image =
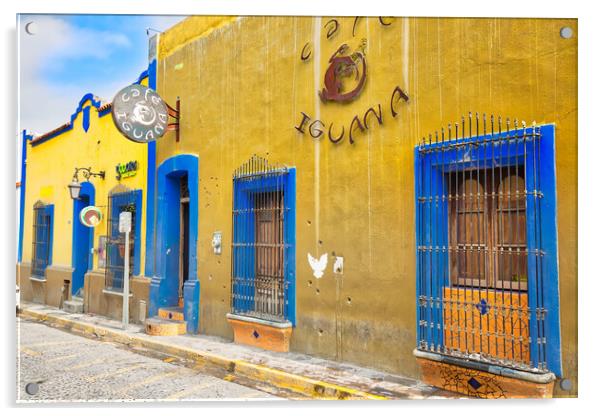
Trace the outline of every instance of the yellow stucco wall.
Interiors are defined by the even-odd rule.
[[[99,236],[107,234],[107,208],[109,192],[120,183],[133,190],[142,190],[141,250],[140,254],[141,274],[144,270],[146,221],[147,145],[135,143],[122,136],[115,127],[110,113],[99,118],[97,110],[89,100],[83,103],[83,108],[90,106],[90,126],[86,133],[82,127],[83,111],[78,114],[73,123],[74,128],[33,147],[28,141],[26,162],[27,172],[23,234],[23,262],[32,262],[33,206],[39,199],[47,204],[54,204],[53,244],[52,265],[68,267],[72,267],[72,236],[73,204],[67,185],[71,182],[75,167],[90,167],[93,172],[105,171],[105,180],[95,176],[89,180],[95,187],[95,205],[100,207],[103,215],[102,221],[94,230],[94,248],[98,248]],[[133,160],[138,161],[138,170],[135,176],[117,181],[115,168],[118,163],[126,163]],[[95,269],[99,266],[96,252],[93,257],[93,265]],[[86,181],[80,172],[79,181]],[[147,86],[147,79],[143,79],[142,84]]]
[[[201,289],[200,332],[231,337],[231,330],[226,321],[230,297],[232,172],[254,154],[297,168],[297,273],[297,325],[292,334],[291,350],[349,361],[415,377],[418,370],[412,351],[415,346],[415,273],[414,144],[423,136],[458,120],[470,111],[556,125],[557,178],[562,347],[564,375],[574,383],[571,392],[556,391],[557,396],[577,393],[577,20],[517,19],[407,18],[386,19],[387,27],[374,18],[359,18],[353,35],[354,18],[338,18],[339,30],[328,40],[327,18],[297,17],[265,17],[221,18],[191,17],[160,36],[157,90],[169,104],[181,97],[181,136],[178,144],[171,132],[159,141],[157,163],[182,152],[200,155],[198,271]],[[362,38],[366,38],[367,82],[359,97],[349,104],[322,103],[318,96],[330,56],[344,42],[354,51]],[[378,126],[373,118],[367,131],[354,130],[354,144],[346,139],[335,145],[323,134],[318,140],[295,130],[304,113],[333,127],[334,135],[345,125],[346,133],[355,114],[362,118],[367,109],[382,104],[384,125]],[[325,252],[345,257],[343,277],[333,275],[331,259],[323,278],[315,279],[305,257],[309,251],[315,258]],[[395,105],[399,113],[394,119],[389,109],[391,93],[397,85],[409,95],[409,102]],[[223,255],[214,255],[210,244],[213,231],[223,231]],[[559,37],[561,27],[570,26],[575,34],[570,40]],[[306,43],[313,53],[306,62],[299,58]]]

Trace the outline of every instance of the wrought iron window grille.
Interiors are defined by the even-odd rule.
[[[294,266],[291,261],[294,249],[291,239],[289,224],[293,219],[289,218],[291,210],[289,191],[286,184],[290,180],[288,167],[271,165],[265,158],[255,155],[233,172],[233,202],[232,215],[233,227],[232,250],[232,278],[231,282],[232,298],[231,308],[233,313],[276,322],[283,322],[291,320],[291,280],[294,276]]]
[[[45,271],[51,261],[52,245],[52,205],[47,205],[39,201],[34,206],[32,245],[32,269],[31,273],[33,277],[45,279]]]
[[[548,371],[561,372],[559,347],[557,267],[555,263],[556,246],[554,214],[541,208],[545,206],[555,211],[555,189],[554,172],[549,172],[553,157],[553,126],[544,126],[548,135],[542,146],[543,128],[534,124],[530,127],[515,120],[469,113],[467,118],[422,138],[415,148],[417,233],[417,349],[529,371]],[[553,347],[546,341],[550,333],[554,339]]]
[[[124,283],[125,255],[125,233],[119,233],[119,213],[128,211],[132,213],[132,227],[129,236],[130,243],[129,268],[129,274],[128,278],[131,278],[134,272],[134,262],[136,235],[136,215],[137,207],[134,201],[136,200],[136,192],[123,187],[109,195],[108,200],[107,231],[105,258],[105,289],[110,291],[119,292],[123,292]]]

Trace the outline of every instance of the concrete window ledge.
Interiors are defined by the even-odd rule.
[[[103,289],[102,291],[103,293],[108,295],[115,296],[122,298],[123,296],[123,292],[113,291],[114,290]],[[133,297],[133,294],[131,293],[130,292],[128,297]]]
[[[414,349],[414,354],[421,369],[423,382],[444,389],[474,397],[485,398],[551,398],[556,377],[552,372],[533,372],[513,369],[492,364],[472,361],[431,352],[427,352]],[[448,380],[454,380],[453,384]]]
[[[291,322],[277,322],[246,316],[228,313],[226,317],[233,330],[235,343],[250,345],[267,350],[281,352],[288,352],[290,347],[290,339],[292,332],[292,326]]]
[[[226,314],[227,319],[231,319],[268,326],[276,328],[288,328],[292,327],[291,322],[287,321],[283,322],[275,321],[271,321],[259,318],[252,317],[243,315],[239,315],[231,313]]]
[[[44,283],[47,282],[47,279],[44,277],[30,276],[29,278],[31,281]]]

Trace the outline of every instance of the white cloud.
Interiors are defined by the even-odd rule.
[[[43,77],[44,71],[58,70],[68,63],[69,58],[90,58],[103,59],[108,58],[114,49],[131,46],[129,39],[121,34],[78,28],[57,17],[47,16],[35,16],[36,35],[25,34],[24,27],[31,19],[20,20],[19,35],[20,107],[20,125],[29,131],[41,133],[51,130],[68,121],[82,95],[95,86],[60,85],[47,82]]]
[[[111,59],[111,54],[117,50],[137,47],[124,34],[75,26],[59,17],[48,15],[22,17],[19,23],[19,47],[20,56],[19,63],[20,83],[19,87],[20,101],[20,128],[30,132],[45,133],[67,122],[82,96],[89,91],[109,102],[120,88],[134,81],[138,73],[133,74],[125,70],[121,79],[114,79],[109,82],[99,80],[95,85],[78,85],[75,79],[71,82],[51,82],[43,75],[48,71],[58,71],[65,70],[67,65],[72,65],[79,60],[87,58],[102,60]],[[172,16],[149,16],[142,24],[155,29],[164,30],[183,18]],[[25,25],[35,19],[36,35],[28,35],[24,30]]]
[[[31,19],[21,20],[20,34],[21,68],[22,73],[32,72],[36,73],[41,69],[47,70],[63,64],[66,59],[73,58],[92,58],[103,59],[109,57],[115,48],[132,46],[130,41],[125,35],[108,31],[102,31],[76,27],[59,18],[50,16],[36,16],[35,21],[37,29],[35,35],[25,35],[23,28]]]

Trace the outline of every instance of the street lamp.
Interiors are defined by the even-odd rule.
[[[74,178],[70,184],[68,186],[71,198],[75,200],[79,199],[79,195],[82,187],[80,183],[78,182],[76,178]]]
[[[74,175],[71,182],[68,186],[71,198],[75,200],[79,199],[80,192],[82,187],[78,179],[78,175],[81,170],[83,176],[87,181],[90,177],[97,176],[103,179],[105,178],[105,171],[101,171],[97,173],[92,172],[90,168],[77,168],[76,166],[75,170]]]

